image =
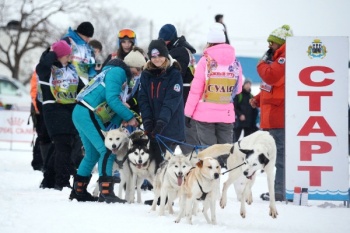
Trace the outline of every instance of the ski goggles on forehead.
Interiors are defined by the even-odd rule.
[[[119,30],[118,37],[122,39],[122,38],[127,37],[131,39],[135,38],[136,36],[135,32],[129,29],[124,29],[120,31]]]

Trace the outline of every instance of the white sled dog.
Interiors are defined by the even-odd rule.
[[[172,206],[173,201],[179,196],[179,192],[184,180],[184,176],[189,172],[192,167],[191,163],[188,157],[181,153],[172,155],[167,151],[166,159],[160,165],[155,176],[153,187],[154,189],[154,197],[152,206],[151,210],[155,212],[156,208],[158,199],[160,197],[159,215],[164,215],[166,198],[168,198],[167,202],[167,206],[170,214],[174,213]]]
[[[201,159],[193,169],[185,176],[183,185],[181,186],[180,197],[180,211],[176,220],[175,219],[175,223],[179,223],[182,217],[186,216],[188,223],[192,225],[192,216],[197,210],[197,201],[203,201],[203,213],[207,222],[210,224],[216,224],[216,201],[218,198],[220,191],[220,180],[221,168],[218,161],[212,158],[207,157]],[[208,213],[209,208],[211,212],[211,218],[209,218]]]
[[[129,191],[129,195],[125,198],[130,203],[134,203],[135,195],[135,186],[137,190],[137,203],[141,203],[141,186],[146,178],[153,186],[153,182],[156,172],[156,163],[154,157],[149,152],[150,140],[143,138],[136,138],[129,141],[129,148],[127,158],[127,165],[129,169],[130,174],[128,182],[131,184],[129,186],[127,182],[127,184]]]
[[[264,170],[267,176],[268,188],[270,196],[269,214],[272,218],[276,218],[278,214],[275,203],[274,178],[275,180],[274,169],[276,161],[276,146],[275,141],[268,131],[258,131],[243,138],[239,141],[233,144],[216,144],[207,148],[198,154],[198,158],[209,157],[213,157],[215,158],[221,155],[229,153],[229,156],[227,160],[227,170],[229,174],[228,178],[223,187],[220,203],[221,208],[225,208],[227,201],[227,190],[231,184],[237,181],[242,181],[242,174],[249,180],[246,180],[244,189],[241,194],[237,193],[238,198],[241,203],[240,214],[244,219],[246,215],[245,202],[246,200],[249,204],[252,202],[251,189],[255,179],[255,173],[259,170]]]
[[[117,129],[113,129],[106,132],[107,131],[102,131],[102,132],[105,137],[104,143],[105,143],[106,148],[112,151],[112,153],[116,155],[115,161],[113,164],[113,171],[114,171],[118,170],[121,174],[121,179],[125,180],[125,176],[122,175],[122,170],[123,164],[126,160],[126,156],[128,151],[129,139],[127,131],[123,126],[121,126]],[[98,183],[97,183],[93,192],[93,196],[98,196],[99,192],[99,187]],[[118,197],[122,198],[121,196]]]

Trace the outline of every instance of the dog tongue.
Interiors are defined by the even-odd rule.
[[[178,182],[178,186],[181,186],[183,179],[183,177],[182,176],[178,176],[177,178]]]
[[[142,168],[142,164],[137,164],[137,168],[141,169]]]

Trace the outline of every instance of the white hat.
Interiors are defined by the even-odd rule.
[[[225,33],[224,35],[224,30],[225,30],[222,24],[218,23],[214,23],[210,28],[207,37],[207,42],[210,43],[224,43],[226,42]]]
[[[138,51],[131,50],[128,55],[124,58],[124,62],[130,67],[134,67],[139,68],[143,67],[146,63],[146,61],[144,55]]]

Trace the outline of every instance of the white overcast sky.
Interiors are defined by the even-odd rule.
[[[169,23],[174,24],[178,31],[179,36],[184,34],[189,42],[200,52],[206,42],[206,38],[207,30],[214,21],[214,16],[219,13],[224,15],[224,22],[226,25],[229,38],[238,55],[245,55],[260,56],[267,50],[267,44],[266,40],[269,34],[275,29],[285,24],[290,25],[293,30],[295,36],[345,36],[350,37],[350,0],[175,0],[171,1],[167,0],[129,0],[107,1],[86,0],[93,6],[103,4],[111,4],[125,10],[125,14],[129,14],[132,17],[141,17],[153,23],[153,33],[150,37],[149,29],[146,36],[136,31],[139,43],[143,45],[148,44],[150,40],[157,38],[159,29],[165,24]],[[112,30],[119,30],[111,25]],[[60,18],[59,23],[65,22]]]
[[[161,26],[167,23],[171,23],[175,25],[181,33],[181,26],[194,21],[198,21],[200,26],[197,30],[197,34],[205,44],[206,33],[210,24],[214,22],[214,16],[219,13],[224,15],[224,22],[227,28],[228,34],[233,44],[241,45],[243,39],[246,41],[253,41],[254,44],[247,44],[247,46],[257,46],[258,49],[267,49],[266,38],[274,29],[288,23],[292,28],[295,36],[350,36],[350,0],[238,0],[178,0],[174,1],[154,0],[118,0],[117,5],[126,9],[134,15],[139,15],[154,22],[154,31],[153,35],[155,39]],[[193,35],[184,35],[188,37],[193,41]]]

